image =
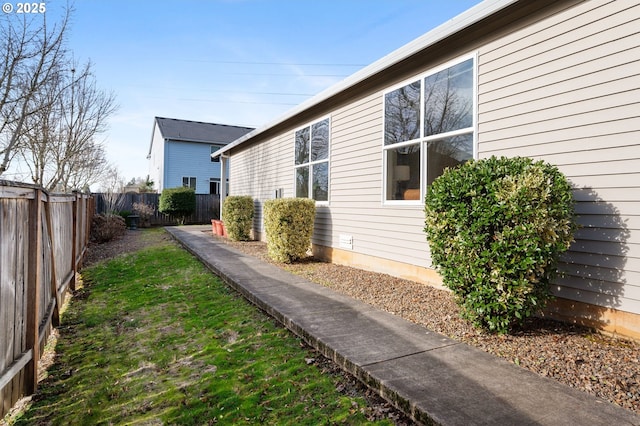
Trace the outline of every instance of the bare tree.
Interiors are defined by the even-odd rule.
[[[68,162],[65,168],[67,171],[62,174],[62,178],[57,184],[57,189],[64,192],[76,189],[81,190],[85,190],[93,184],[103,181],[112,171],[113,166],[107,160],[103,145],[93,142],[84,147],[86,148],[73,155],[73,159]]]
[[[103,194],[106,212],[111,213],[121,210],[125,200],[124,191],[125,181],[120,174],[116,167],[110,166],[101,183],[100,189],[99,191]]]
[[[57,77],[57,73],[65,59],[66,55],[64,40],[69,20],[69,11],[67,11],[59,23],[49,26],[44,14],[36,15],[2,14],[0,18],[0,175],[6,171],[18,148],[24,131],[25,121],[45,106],[40,101],[34,102],[35,98]]]
[[[58,74],[58,78],[51,79],[48,89],[36,98],[44,107],[28,118],[23,137],[24,141],[20,146],[20,155],[31,171],[33,181],[49,190],[66,191],[83,188],[100,181],[108,166],[103,145],[95,139],[106,130],[108,118],[116,111],[114,95],[100,90],[96,86],[89,62],[77,73],[75,64],[68,62],[67,70],[61,70]]]

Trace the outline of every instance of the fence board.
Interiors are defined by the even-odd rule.
[[[51,198],[46,205],[44,211],[45,215],[46,225],[49,230],[49,239],[51,250],[51,269],[49,283],[52,297],[49,303],[54,303],[52,314],[52,322],[55,326],[59,325],[59,309],[61,305],[58,289],[58,275],[56,272],[60,266],[56,254],[57,250],[55,244],[59,238],[58,232],[59,226],[55,226],[52,216],[52,212],[53,208]],[[57,221],[55,225],[59,225]],[[47,292],[43,291],[44,295]]]
[[[15,220],[15,200],[0,200],[0,207],[2,211],[0,215],[0,240],[3,246],[6,245],[7,249],[0,252],[0,371],[10,368],[13,361],[13,333],[14,329],[13,324],[13,318],[15,314],[15,300],[13,280],[14,273],[13,269],[14,265],[13,257],[12,242],[13,236],[12,227]],[[5,378],[0,376],[7,384],[0,389],[1,404],[0,409],[5,410],[12,405],[12,377]]]
[[[50,196],[37,186],[4,181],[0,181],[0,417],[4,416],[20,397],[34,392],[37,385],[37,367],[39,358],[52,326],[57,323],[57,312],[69,287],[75,282],[75,274],[89,241],[90,223],[95,208],[92,198],[85,194],[61,195]]]
[[[113,212],[134,212],[133,203],[144,203],[152,206],[154,213],[150,218],[150,226],[168,226],[178,224],[176,217],[162,214],[158,210],[160,194],[152,193],[133,193],[117,194],[95,193],[91,195],[95,198],[96,213],[101,214]],[[195,213],[186,218],[185,224],[209,224],[211,220],[219,218],[220,199],[219,195],[209,194],[196,194],[196,208]]]
[[[28,207],[29,201],[21,199],[17,200],[16,211],[16,234],[15,247],[16,257],[15,304],[14,337],[14,351],[13,356],[14,364],[24,359],[29,359],[25,353],[28,352],[26,341],[26,319],[28,302],[27,299],[27,283],[28,253],[27,249],[28,241],[28,222],[22,218],[28,217]],[[12,383],[12,392],[11,405],[13,406],[22,395],[24,379],[24,372],[22,368],[14,376]]]

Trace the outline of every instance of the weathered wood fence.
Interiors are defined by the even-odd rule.
[[[68,289],[75,289],[75,276],[89,242],[90,223],[94,212],[94,202],[90,195],[77,193],[65,195],[50,194],[37,186],[0,180],[0,418],[4,416],[21,396],[33,394],[37,386],[38,376],[38,362],[52,327],[59,324],[59,311]]]
[[[97,213],[108,213],[112,211],[118,212],[127,211],[134,214],[133,203],[141,203],[149,205],[153,208],[153,214],[150,218],[150,226],[160,226],[177,225],[177,218],[160,213],[158,209],[160,194],[154,193],[132,193],[114,194],[96,193],[92,194],[95,199]],[[196,194],[196,210],[193,214],[186,218],[185,224],[210,224],[212,219],[219,219],[220,199],[219,195],[209,194]]]

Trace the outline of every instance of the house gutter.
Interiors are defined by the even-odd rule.
[[[505,8],[523,0],[486,0],[473,7],[382,58],[300,104],[276,119],[246,134],[215,152],[211,154],[212,158],[222,155],[272,128],[289,120],[301,113],[335,96],[351,87],[363,82],[388,68],[453,35],[471,26]]]

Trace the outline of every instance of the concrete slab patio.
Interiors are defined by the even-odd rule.
[[[250,301],[276,319],[323,354],[336,362],[417,421],[424,424],[467,425],[640,425],[640,416],[578,390],[540,376],[463,343],[457,342],[420,326],[282,270],[277,267],[241,253],[218,241],[210,235],[208,226],[167,227],[168,232],[211,270]]]

